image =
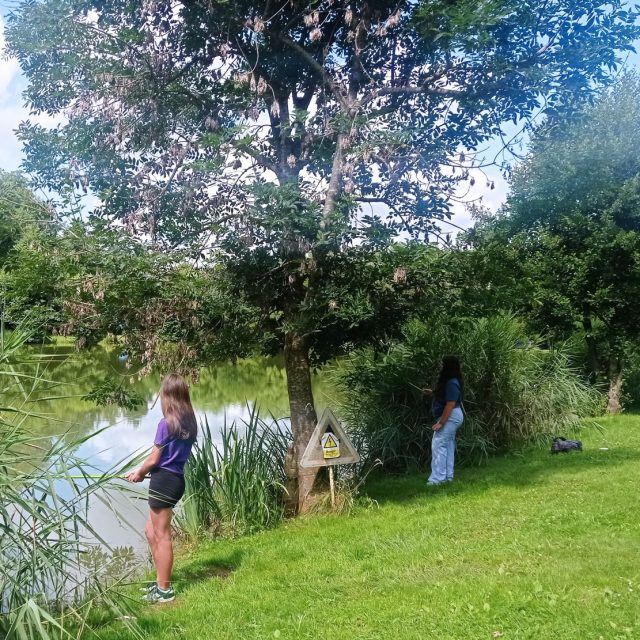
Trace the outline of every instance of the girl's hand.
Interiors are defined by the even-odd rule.
[[[432,430],[435,432],[439,431],[442,427],[443,425],[441,424],[443,423],[437,422],[433,425]]]
[[[131,472],[125,476],[125,479],[130,482],[138,483],[143,481],[145,476],[141,474],[139,469],[138,469]]]

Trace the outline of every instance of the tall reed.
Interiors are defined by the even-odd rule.
[[[88,573],[82,558],[92,550],[100,535],[92,526],[88,517],[89,501],[106,486],[112,487],[112,478],[120,469],[100,473],[74,453],[89,437],[53,440],[34,435],[31,396],[45,380],[48,388],[55,384],[49,377],[47,358],[23,352],[23,347],[32,334],[27,326],[9,335],[0,329],[0,636],[9,640],[57,639],[76,637],[89,628],[88,619],[97,602],[121,617],[127,609],[113,589],[104,585],[96,573]],[[14,366],[17,361],[23,365],[29,359],[32,374]],[[124,616],[124,622],[136,636],[137,628]]]
[[[284,461],[290,438],[289,430],[274,420],[268,423],[260,418],[257,410],[251,408],[248,420],[238,424],[224,425],[217,439],[206,419],[202,425],[199,439],[185,470],[186,490],[182,510],[177,519],[180,528],[191,537],[196,537],[202,533],[212,533],[216,535],[231,535],[247,533],[272,526],[282,519],[284,511],[284,490],[285,482]]]

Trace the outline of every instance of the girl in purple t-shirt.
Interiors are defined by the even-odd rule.
[[[147,589],[146,600],[155,603],[164,603],[173,601],[176,597],[170,582],[173,562],[173,553],[171,537],[171,523],[173,509],[184,493],[185,486],[184,475],[184,467],[197,436],[197,423],[190,399],[188,384],[179,375],[171,374],[163,379],[160,392],[160,396],[163,418],[158,425],[152,452],[140,467],[127,475],[127,479],[132,482],[141,482],[150,472],[149,499],[150,514],[145,529],[158,579]]]

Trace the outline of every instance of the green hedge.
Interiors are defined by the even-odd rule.
[[[381,459],[385,469],[391,472],[402,472],[425,468],[430,458],[431,425],[430,402],[419,390],[434,385],[443,355],[456,354],[461,358],[465,380],[465,424],[458,433],[459,458],[464,462],[477,461],[489,455],[526,442],[547,441],[550,436],[568,433],[584,418],[598,413],[602,406],[602,397],[588,385],[571,365],[569,353],[560,349],[547,352],[530,342],[521,324],[509,315],[484,319],[443,319],[429,322],[413,321],[404,328],[404,338],[382,353],[364,348],[337,364],[331,375],[343,398],[341,412],[364,454],[365,465]]]

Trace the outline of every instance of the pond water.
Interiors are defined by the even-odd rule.
[[[121,460],[136,452],[141,452],[151,446],[157,425],[162,415],[157,396],[160,384],[160,375],[152,375],[138,380],[135,364],[120,361],[119,350],[102,347],[78,353],[71,347],[56,346],[44,349],[52,359],[40,373],[45,378],[54,382],[42,384],[29,395],[29,407],[40,416],[30,420],[30,428],[45,436],[69,438],[93,434],[78,450],[79,455],[101,471],[108,471]],[[252,410],[258,409],[261,416],[286,420],[289,412],[285,373],[281,359],[255,358],[203,369],[198,381],[191,386],[193,406],[200,421],[206,418],[214,433],[233,421],[240,423],[248,418]],[[94,500],[90,507],[90,521],[110,546],[131,546],[138,552],[147,548],[141,535],[147,514],[145,483],[140,484],[140,495],[126,495],[116,491]],[[123,376],[133,382],[132,388],[144,397],[144,405],[138,409],[128,410],[112,406],[100,407],[82,398],[106,377]],[[321,375],[315,375],[313,381],[316,405],[319,410],[333,403],[332,391]],[[114,515],[114,509],[124,517],[120,522]]]

